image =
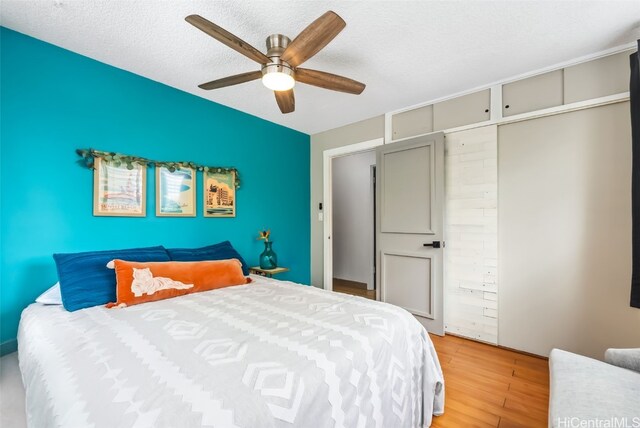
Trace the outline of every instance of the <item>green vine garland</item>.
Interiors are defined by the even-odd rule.
[[[235,189],[240,188],[240,182],[239,173],[236,168],[206,166],[187,161],[173,162],[156,161],[141,157],[125,155],[113,152],[108,152],[91,149],[77,149],[76,153],[83,158],[77,162],[90,169],[95,169],[95,158],[101,158],[108,162],[112,162],[114,166],[119,167],[123,165],[130,170],[134,168],[134,163],[141,166],[162,167],[167,168],[171,173],[182,168],[190,168],[205,172],[226,173],[235,172]]]

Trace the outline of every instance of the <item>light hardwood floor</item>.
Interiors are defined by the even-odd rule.
[[[342,279],[334,278],[333,283],[333,291],[364,297],[375,301],[376,297],[375,290],[367,290],[366,284]]]
[[[547,360],[449,335],[443,337],[430,335],[437,351],[443,370],[445,381],[445,415],[434,418],[432,427],[498,427],[502,428],[515,427],[547,427],[548,417],[549,378]]]

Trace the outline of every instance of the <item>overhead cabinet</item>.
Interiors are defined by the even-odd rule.
[[[613,95],[625,92],[629,90],[630,69],[629,64],[629,56],[632,51],[627,51],[608,56],[591,61],[566,68],[564,72],[564,100],[565,104]]]
[[[562,69],[502,85],[503,102],[502,111],[503,117],[507,117],[520,114],[562,105],[563,103],[563,71]]]
[[[434,104],[433,117],[434,130],[444,130],[481,122],[488,121],[490,117],[491,94],[489,89]]]
[[[504,84],[502,86],[502,117],[507,118],[521,114],[534,112],[554,107],[626,93],[629,89],[629,56],[633,50],[628,50],[586,62]],[[480,124],[491,121],[491,88],[413,109],[391,114],[392,141],[394,141],[438,131],[450,131],[467,125]]]
[[[451,129],[462,126],[490,120],[491,91],[487,89],[482,91],[440,102],[433,105],[429,105],[395,114],[392,117],[392,134],[393,140],[397,140],[438,131]]]
[[[392,138],[395,140],[428,133],[433,132],[433,107],[431,104],[426,106],[410,110],[393,115],[392,120]]]

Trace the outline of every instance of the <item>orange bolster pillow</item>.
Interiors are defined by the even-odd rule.
[[[187,294],[249,283],[252,279],[244,277],[241,262],[236,259],[189,262],[130,262],[117,259],[114,261],[117,284],[116,286],[117,302],[108,304],[108,307],[117,306],[121,307],[165,299]]]

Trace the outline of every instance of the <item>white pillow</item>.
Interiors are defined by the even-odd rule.
[[[58,282],[43,293],[37,297],[36,302],[46,305],[62,305],[62,302],[59,282]]]

